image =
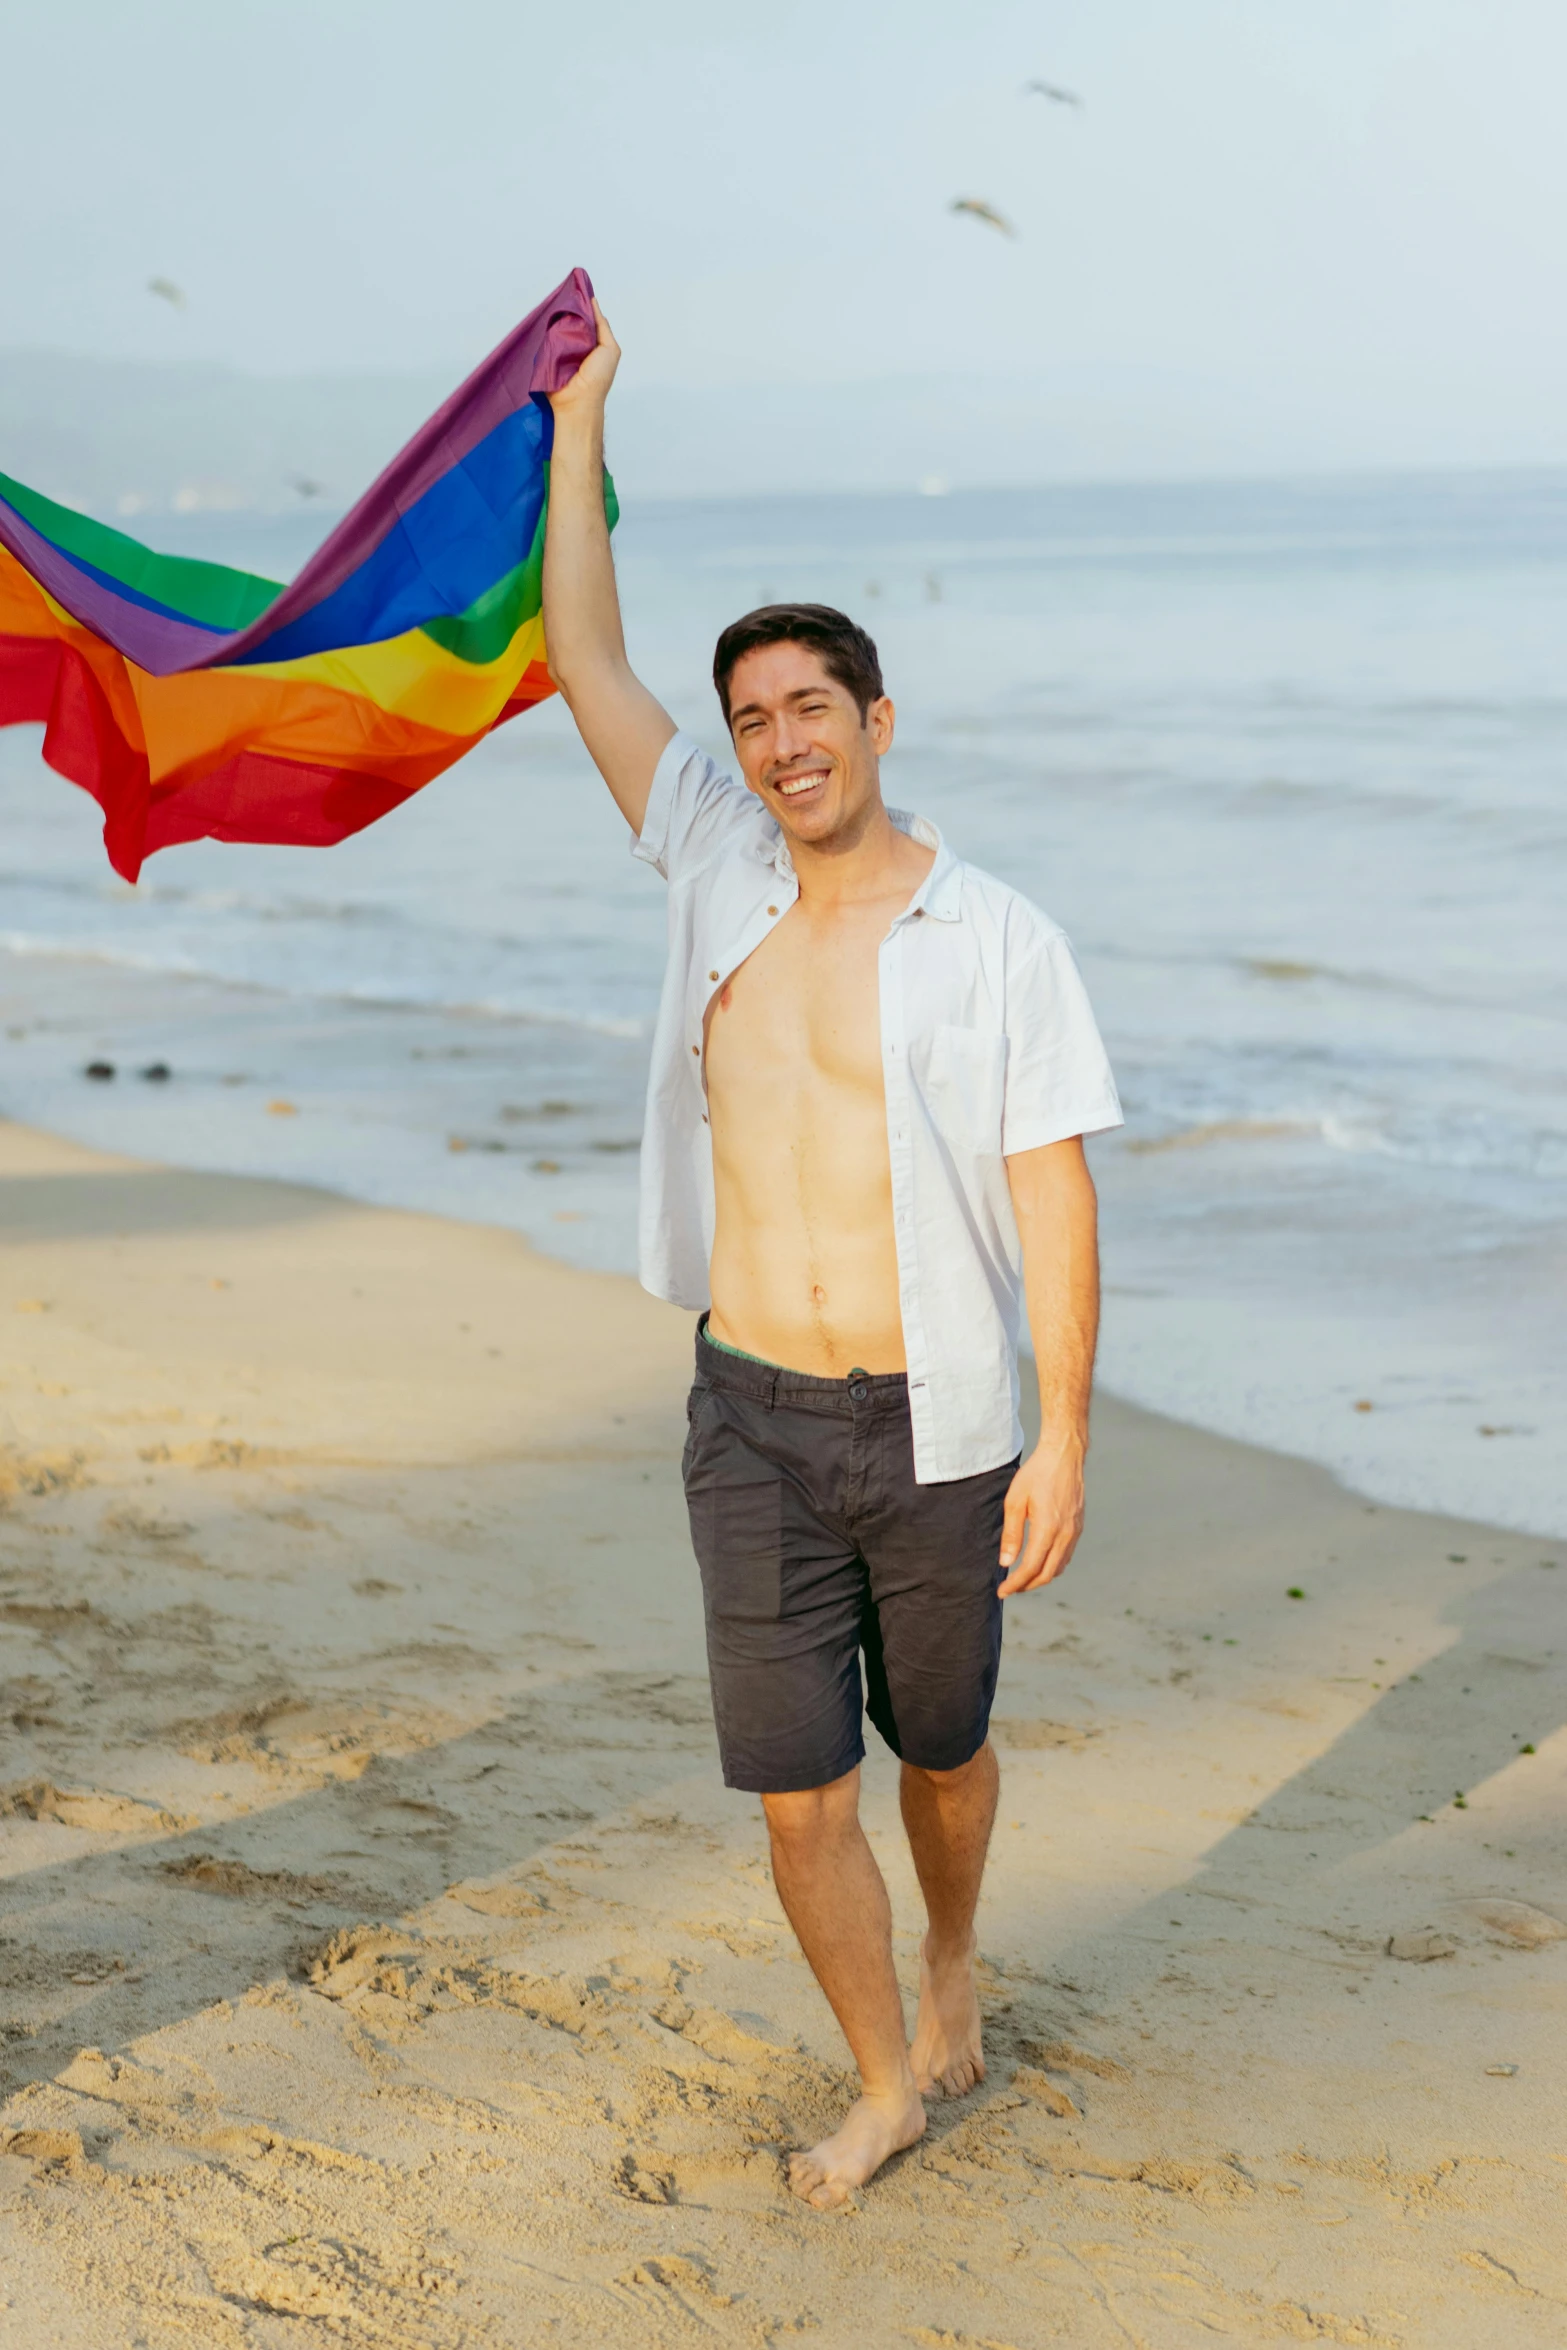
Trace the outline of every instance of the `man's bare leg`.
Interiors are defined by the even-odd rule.
[[[959,1769],[937,1773],[903,1765],[900,1792],[902,1814],[927,1909],[928,1929],[922,1948],[919,2007],[911,2056],[915,2084],[923,2096],[938,2086],[953,2098],[966,2094],[985,2074],[975,1973],[976,1944],[973,1923],[998,1798],[999,1768],[989,1741]]]
[[[790,2160],[790,2187],[820,2209],[842,2205],[892,2155],[915,2141],[925,2130],[926,2114],[911,2071],[902,2002],[892,1959],[890,1905],[885,1884],[858,1820],[859,1769],[822,1788],[763,1796],[771,1843],[774,1880],[786,1913],[849,2045],[860,2074],[863,2092],[836,2133]]]

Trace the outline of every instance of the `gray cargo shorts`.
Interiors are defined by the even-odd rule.
[[[953,1770],[972,1758],[986,1740],[1001,1650],[1000,1543],[1005,1499],[1017,1462],[951,1482],[916,1485],[906,1376],[900,1374],[821,1379],[730,1354],[709,1342],[699,1325],[683,1469],[693,1543],[702,1578],[713,1705],[726,1784],[756,1793],[786,1792],[830,1784],[862,1760],[864,1712],[896,1755],[923,1769]]]

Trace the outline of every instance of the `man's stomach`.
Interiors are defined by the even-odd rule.
[[[879,1168],[868,1183],[864,1156],[825,1165],[816,1152],[815,1180],[805,1190],[789,1180],[800,1146],[771,1160],[766,1171],[754,1164],[738,1171],[715,1144],[715,1234],[710,1271],[710,1331],[715,1338],[784,1367],[820,1377],[842,1377],[855,1366],[874,1374],[906,1369],[890,1181],[882,1135]]]

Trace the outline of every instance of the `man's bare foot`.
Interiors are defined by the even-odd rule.
[[[926,2130],[925,2106],[912,2089],[890,2097],[863,2095],[852,2106],[839,2130],[812,2148],[791,2156],[788,2181],[793,2192],[820,2210],[839,2208],[894,2154],[913,2144]]]
[[[922,2096],[931,2094],[938,2086],[950,2097],[963,2097],[986,2075],[981,2042],[981,2021],[974,1971],[977,1943],[971,1938],[967,1951],[955,1959],[933,1965],[926,1944],[922,1944],[918,2013],[910,2057],[916,2085]]]

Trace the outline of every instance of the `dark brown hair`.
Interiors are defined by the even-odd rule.
[[[864,725],[871,703],[885,694],[877,649],[869,635],[837,609],[810,603],[788,603],[762,606],[730,624],[718,637],[712,674],[727,725],[730,721],[729,681],[740,659],[753,650],[777,643],[797,642],[817,653],[827,674],[855,698]]]

